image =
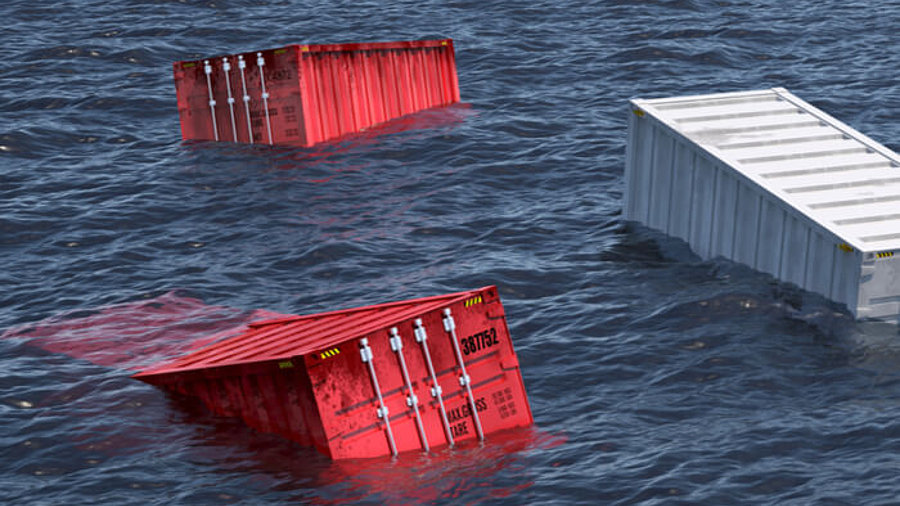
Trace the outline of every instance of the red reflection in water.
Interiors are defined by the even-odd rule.
[[[521,473],[527,473],[524,459],[530,454],[548,450],[565,443],[566,437],[553,435],[531,427],[493,433],[484,444],[470,443],[456,448],[439,450],[426,455],[406,452],[391,460],[383,459],[349,460],[335,461],[320,473],[315,483],[319,487],[338,488],[341,493],[339,498],[316,498],[313,504],[335,504],[354,503],[364,500],[393,504],[423,503],[474,496],[480,499],[511,497],[523,492],[534,483]]]
[[[384,136],[393,135],[408,132],[418,132],[411,136],[404,136],[405,139],[419,139],[432,135],[428,130],[451,128],[463,122],[466,118],[475,114],[470,104],[458,103],[451,106],[428,109],[394,119],[374,126],[359,132],[352,133],[307,147],[300,145],[281,144],[271,147],[275,152],[285,154],[285,159],[296,162],[333,163],[328,158],[384,142]],[[358,171],[361,167],[349,167],[342,163],[339,171]],[[331,177],[327,177],[310,182],[327,182]],[[294,168],[287,165],[285,168]]]
[[[202,346],[234,335],[242,330],[242,326],[252,321],[283,316],[279,314],[263,310],[246,311],[228,307],[207,305],[197,299],[181,296],[171,292],[155,298],[99,307],[87,310],[71,311],[37,322],[17,326],[4,331],[0,339],[14,338],[27,339],[29,344],[52,352],[64,354],[103,366],[129,370],[138,370],[157,362],[178,356]]]

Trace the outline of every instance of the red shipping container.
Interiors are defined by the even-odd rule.
[[[499,430],[532,425],[533,420],[502,306],[494,285],[477,290],[318,314],[280,318],[250,324],[244,333],[211,345],[168,363],[134,375],[138,379],[184,395],[196,396],[217,414],[240,417],[250,426],[310,446],[335,459],[377,457],[415,449],[426,450],[466,440],[480,439]]]
[[[250,143],[283,144],[308,146],[347,134],[361,131],[374,125],[428,108],[452,104],[460,101],[453,43],[451,39],[438,40],[326,45],[290,45],[280,48],[193,61],[175,62],[174,77],[183,139],[216,140]]]

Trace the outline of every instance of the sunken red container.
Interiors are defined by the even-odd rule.
[[[319,45],[290,45],[280,48],[174,63],[174,77],[183,139],[216,140],[246,143],[281,144],[308,146],[362,130],[380,123],[428,108],[452,104],[460,101],[453,43],[451,39],[438,40]]]
[[[496,431],[532,425],[533,420],[502,305],[494,285],[477,290],[318,314],[288,317],[250,324],[242,334],[220,341],[166,364],[136,374],[135,378],[180,394],[199,397],[214,413],[239,417],[256,430],[275,433],[318,450],[334,459],[378,457],[411,450],[423,450],[487,437]]]

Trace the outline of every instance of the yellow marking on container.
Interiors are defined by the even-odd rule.
[[[882,252],[876,253],[876,257],[879,258],[888,258],[893,257],[894,253],[893,251],[888,251],[890,252]]]
[[[290,361],[281,361],[283,362],[279,362],[279,369],[289,369],[294,367],[293,363]]]
[[[287,52],[287,49],[283,48],[282,49],[278,49],[274,51],[274,54],[283,54]]]
[[[633,109],[633,113],[638,117],[643,117],[645,114],[642,110],[638,109]]]
[[[442,41],[442,46],[447,46],[448,44],[448,42],[446,41]]]
[[[301,49],[302,52],[309,52],[310,50],[311,49],[307,46],[302,46]]]
[[[469,299],[465,301],[464,305],[466,308],[471,307],[482,302],[483,302],[482,297],[480,296],[476,296],[476,297]]]
[[[340,354],[340,352],[339,348],[333,348],[319,353],[319,358],[321,359],[325,359],[333,357],[339,354]]]
[[[196,66],[196,63],[184,63],[183,66],[183,68],[192,68]]]
[[[854,249],[848,244],[846,243],[842,243],[838,245],[838,248],[845,252],[849,253],[854,251]]]

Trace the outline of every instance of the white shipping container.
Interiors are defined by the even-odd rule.
[[[704,260],[721,256],[749,266],[846,305],[855,316],[893,320],[900,318],[900,156],[781,88],[767,90],[647,100],[633,99],[630,104],[624,217],[682,239]]]

